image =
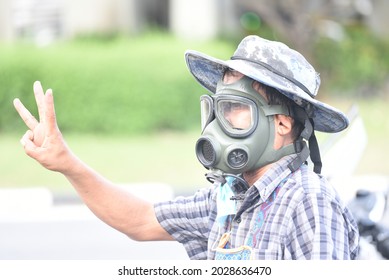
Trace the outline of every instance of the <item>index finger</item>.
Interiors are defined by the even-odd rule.
[[[45,120],[45,124],[46,130],[49,135],[53,134],[57,129],[56,114],[55,112],[54,101],[53,93],[51,89],[48,89],[45,94],[44,97],[45,106],[44,107],[45,113],[44,111]]]
[[[17,97],[16,99],[14,99],[13,103],[16,110],[24,122],[30,130],[34,130],[34,128],[38,125],[38,121],[36,119],[30,112]]]
[[[45,108],[44,101],[44,94],[42,86],[40,82],[41,81],[35,81],[33,85],[33,89],[37,106],[38,110],[39,118],[39,120],[41,123],[44,117]]]

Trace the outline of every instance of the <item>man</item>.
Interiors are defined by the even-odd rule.
[[[207,178],[213,185],[200,190],[190,197],[179,197],[172,201],[151,204],[123,191],[82,162],[67,146],[56,123],[53,95],[50,89],[44,93],[39,81],[34,83],[34,91],[39,113],[39,121],[34,118],[17,98],[13,104],[29,129],[21,139],[26,154],[36,160],[47,169],[60,172],[70,181],[86,204],[100,219],[135,240],[176,240],[183,244],[191,259],[356,259],[358,252],[358,228],[351,214],[334,190],[320,174],[321,162],[314,131],[337,132],[348,127],[348,120],[341,112],[315,99],[320,83],[319,77],[312,66],[297,52],[278,42],[269,41],[256,36],[248,36],[241,41],[231,60],[224,61],[193,51],[186,52],[186,60],[189,70],[200,84],[210,91],[211,95],[205,95],[201,97],[202,119],[202,134],[196,145],[196,153],[199,160],[209,171]],[[314,172],[305,164],[310,155],[314,166]]]

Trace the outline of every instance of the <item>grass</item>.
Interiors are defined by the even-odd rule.
[[[67,142],[78,156],[102,174],[113,181],[119,183],[150,182],[158,182],[170,184],[176,192],[181,193],[190,191],[206,184],[203,167],[197,161],[194,150],[197,133],[190,132],[186,133],[160,133],[155,135],[130,137],[129,136],[117,137],[85,135],[65,135]],[[0,187],[14,187],[45,186],[56,192],[73,192],[72,187],[62,175],[44,169],[32,159],[25,155],[22,147],[19,143],[19,135],[0,135],[0,151],[1,155],[0,164]]]
[[[364,121],[368,137],[368,145],[360,164],[358,167],[357,172],[361,174],[368,174],[375,173],[389,176],[389,169],[387,147],[388,149],[389,129],[388,112],[389,98],[387,97],[383,99],[375,99],[357,103],[360,107],[361,115]]]

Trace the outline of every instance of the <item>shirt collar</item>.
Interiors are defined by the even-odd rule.
[[[295,159],[296,155],[289,155],[284,157],[278,161],[272,164],[270,168],[266,171],[264,175],[255,182],[252,187],[255,187],[258,191],[260,195],[260,199],[265,202],[273,192],[286,177],[291,174],[291,170],[288,168],[288,164]]]

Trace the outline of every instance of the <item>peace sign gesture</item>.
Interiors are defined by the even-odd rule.
[[[36,119],[17,97],[14,101],[14,106],[22,119],[29,129],[23,136],[20,141],[23,146],[26,153],[28,155],[36,160],[48,169],[58,171],[60,171],[67,167],[63,165],[67,153],[69,156],[70,152],[57,126],[52,89],[48,89],[45,94],[40,82],[36,81],[33,87],[36,103],[38,108],[39,120]]]

